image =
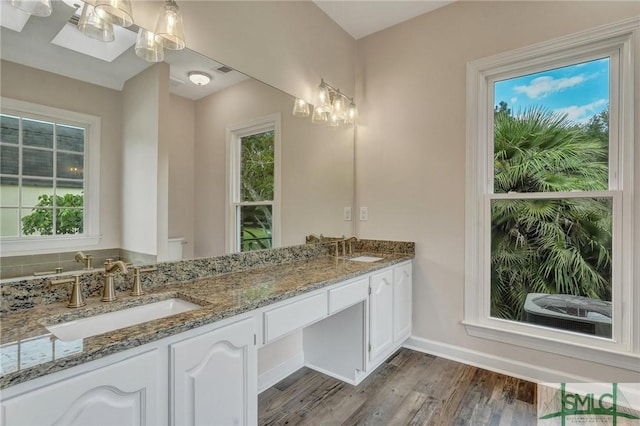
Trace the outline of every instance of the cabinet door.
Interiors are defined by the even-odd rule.
[[[172,392],[171,397],[174,409],[172,415],[173,425],[244,425],[257,423],[257,352],[254,342],[255,327],[253,317],[242,320],[175,344],[171,345]]]
[[[106,426],[119,425],[155,425],[163,421],[156,416],[156,411],[162,408],[158,405],[158,379],[160,371],[167,371],[159,368],[159,354],[156,349],[95,370],[77,375],[14,397],[2,402],[3,419],[1,423],[9,425],[84,425],[102,425]]]
[[[393,272],[391,269],[372,275],[370,279],[371,290],[370,301],[370,344],[369,359],[372,363],[380,356],[384,355],[393,345]]]
[[[411,334],[412,322],[412,265],[409,263],[394,268],[394,340],[397,345],[402,343]]]

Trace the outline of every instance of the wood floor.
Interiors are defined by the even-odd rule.
[[[259,399],[259,425],[528,425],[536,425],[535,401],[535,384],[518,379],[406,349],[401,349],[357,387],[352,386],[307,368],[302,369],[260,394]]]

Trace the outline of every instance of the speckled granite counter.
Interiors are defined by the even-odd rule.
[[[328,256],[322,256],[206,278],[188,280],[147,289],[148,294],[138,297],[125,296],[119,292],[119,300],[113,303],[102,303],[96,296],[87,300],[87,306],[77,309],[66,308],[64,301],[3,314],[0,318],[1,345],[0,350],[0,389],[128,349],[226,318],[243,313],[311,291],[377,270],[413,258],[412,254],[385,254],[384,259],[373,263],[359,262]],[[202,308],[91,337],[69,342],[59,341],[44,326],[155,301],[162,300],[176,296],[202,306]]]

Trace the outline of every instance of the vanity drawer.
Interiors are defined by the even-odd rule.
[[[329,291],[329,313],[330,315],[345,308],[355,304],[364,300],[367,298],[368,292],[369,279],[365,278],[333,289]]]
[[[304,327],[327,316],[327,301],[326,290],[317,294],[289,304],[268,311],[264,313],[264,321],[265,343],[268,343],[290,332]]]

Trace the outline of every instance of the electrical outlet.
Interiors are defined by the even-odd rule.
[[[367,221],[368,219],[368,207],[360,207],[360,220],[363,221]]]
[[[352,219],[352,214],[351,207],[344,207],[343,216],[344,220],[347,221],[351,221]]]

